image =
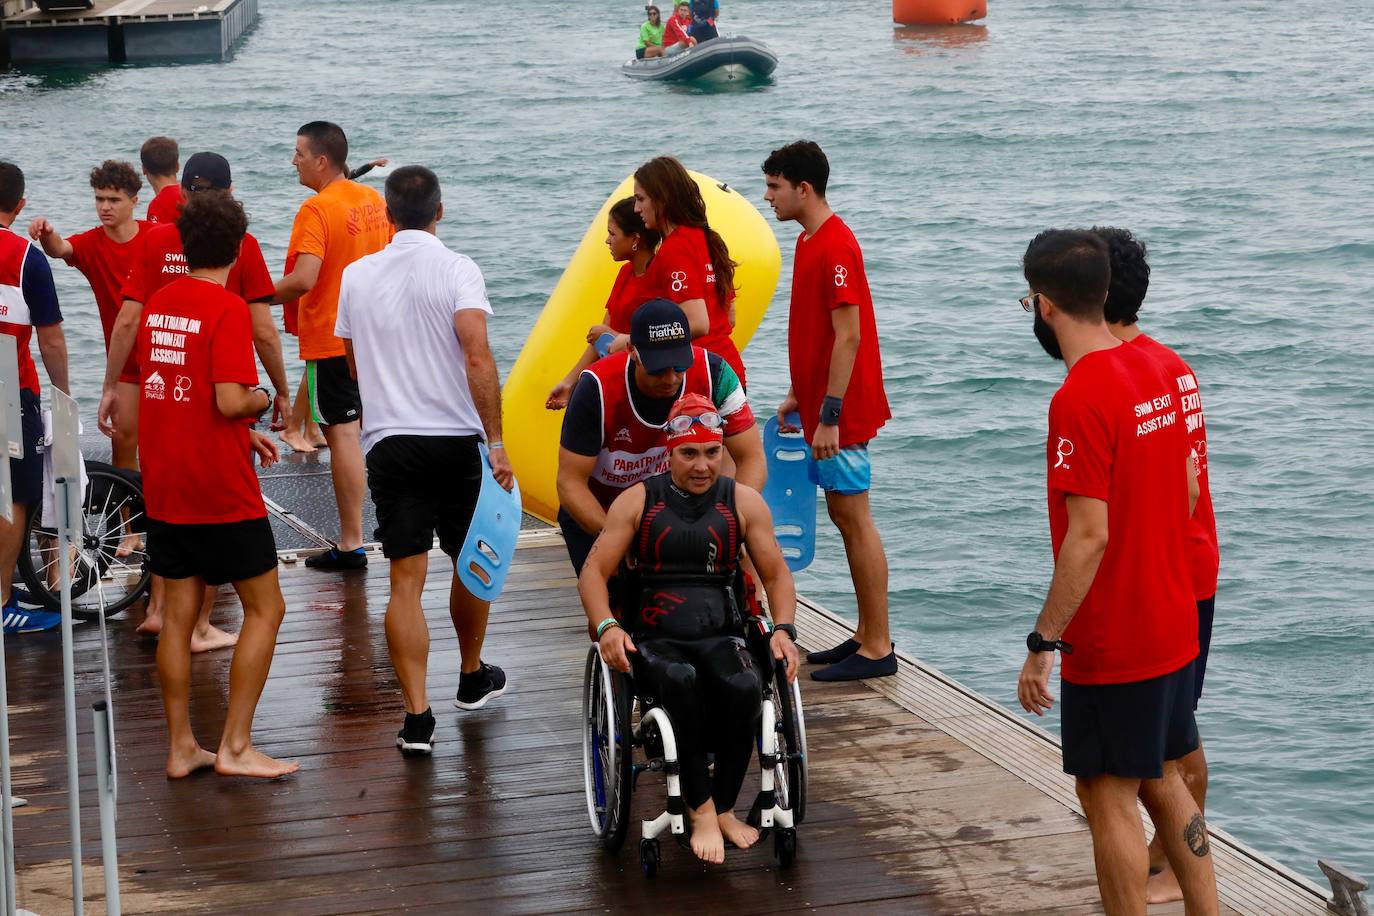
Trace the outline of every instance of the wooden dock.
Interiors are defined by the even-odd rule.
[[[288,610],[254,733],[264,751],[301,760],[300,774],[278,782],[230,780],[207,773],[173,783],[163,777],[165,738],[155,671],[155,643],[134,635],[135,620],[110,620],[119,771],[119,861],[124,912],[337,914],[403,911],[510,913],[598,912],[1051,913],[1099,913],[1088,832],[1052,737],[921,664],[904,658],[899,676],[870,684],[803,684],[812,784],[794,868],[780,872],[768,848],[729,852],[725,867],[703,868],[686,851],[666,842],[659,878],[641,877],[633,837],[617,857],[603,852],[590,833],[583,794],[579,708],[582,666],[589,644],[569,564],[556,531],[527,532],[504,595],[493,609],[485,656],[508,670],[511,690],[480,712],[458,713],[448,701],[457,687],[457,647],[447,616],[448,564],[436,551],[424,600],[433,635],[429,691],[439,723],[433,759],[405,761],[393,746],[402,711],[381,625],[388,591],[385,562],[377,556],[366,574],[321,574],[292,563],[281,568]],[[59,635],[43,634],[7,639],[15,791],[31,804],[15,812],[19,904],[43,916],[71,909]],[[1318,889],[1213,829],[1213,846],[1225,912],[1282,916],[1327,912]],[[202,742],[213,747],[226,703],[228,652],[193,662],[192,715]],[[104,913],[89,713],[81,721],[87,913]],[[83,711],[101,695],[98,629],[89,623],[77,629],[78,703]],[[839,619],[809,604],[798,609],[803,643],[828,646],[851,632]],[[645,774],[636,793],[636,817],[662,801],[661,775]],[[234,624],[233,604],[226,598],[220,615]],[[1183,912],[1175,905],[1152,908],[1152,914]]]
[[[258,16],[258,0],[94,0],[91,9],[47,12],[35,6],[7,17],[2,23],[9,59],[15,63],[87,63],[201,59],[221,61]]]

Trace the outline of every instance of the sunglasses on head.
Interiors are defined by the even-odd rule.
[[[688,432],[694,423],[698,423],[709,430],[719,430],[723,425],[723,418],[717,412],[705,412],[698,415],[680,415],[669,420],[667,427],[672,433],[682,434]]]

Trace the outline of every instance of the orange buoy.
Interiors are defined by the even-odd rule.
[[[892,17],[894,22],[903,25],[929,25],[952,24],[981,19],[987,17],[987,7],[986,0],[892,0]]]

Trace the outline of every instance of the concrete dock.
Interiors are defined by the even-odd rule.
[[[258,16],[258,0],[93,0],[92,8],[49,12],[34,6],[6,16],[0,24],[9,59],[14,64],[111,63],[170,60],[222,60]]]
[[[803,681],[812,785],[796,863],[782,872],[767,848],[730,852],[725,867],[704,868],[684,849],[665,843],[662,871],[652,882],[641,876],[633,836],[617,856],[603,852],[588,828],[581,773],[580,676],[589,643],[567,556],[556,530],[526,531],[505,594],[493,607],[485,657],[509,671],[511,690],[478,713],[456,712],[448,702],[457,685],[457,646],[447,615],[449,564],[435,551],[423,603],[432,628],[430,694],[439,722],[433,759],[405,760],[393,748],[402,710],[381,624],[388,592],[386,562],[375,554],[366,573],[319,573],[287,560],[280,569],[288,610],[254,732],[264,752],[301,760],[300,774],[274,783],[225,779],[208,773],[172,783],[163,776],[165,737],[155,670],[155,642],[135,635],[139,610],[110,620],[119,770],[119,845],[124,912],[135,913],[591,912],[1099,913],[1089,835],[1053,737],[915,660],[903,657],[897,678],[834,686]],[[20,905],[40,914],[68,911],[70,892],[59,635],[53,632],[7,640],[15,791],[31,803],[15,813]],[[1271,916],[1326,913],[1321,890],[1213,828],[1212,841],[1224,912]],[[212,743],[223,723],[229,654],[219,651],[193,661],[192,717],[202,742]],[[89,712],[81,718],[87,913],[104,912]],[[84,711],[101,695],[98,629],[88,623],[77,631],[78,705]],[[831,645],[852,630],[819,606],[802,603],[797,622],[804,646]],[[635,792],[635,818],[662,804],[662,775],[649,772]],[[217,617],[235,628],[237,606],[226,591]],[[1152,914],[1183,913],[1173,905],[1150,908]],[[758,780],[752,775],[741,798],[751,798]]]

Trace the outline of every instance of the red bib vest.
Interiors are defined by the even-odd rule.
[[[29,308],[22,289],[24,266],[32,243],[11,230],[0,227],[0,332],[16,338],[20,386],[36,393],[40,390],[37,372],[30,350],[29,343],[32,332],[32,322]]]
[[[665,425],[648,423],[636,411],[630,393],[634,368],[627,350],[596,362],[582,373],[596,382],[601,404],[602,428],[601,445],[588,487],[606,509],[622,491],[654,475],[666,472],[668,468]],[[706,350],[693,346],[694,361],[676,398],[692,392],[714,400],[712,380]]]

